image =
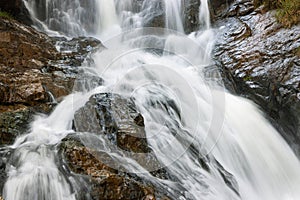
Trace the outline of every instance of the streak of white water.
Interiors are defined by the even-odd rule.
[[[211,28],[210,27],[210,14],[208,5],[208,1],[206,0],[201,0],[199,15],[199,23],[205,27],[207,29]]]
[[[184,31],[181,14],[182,9],[181,0],[164,0],[165,6],[165,18],[166,28],[178,31],[179,32],[183,33]]]
[[[77,109],[83,106],[88,99],[88,95],[84,96],[81,94],[73,94],[65,98],[65,100],[58,105],[55,110],[49,117],[43,116],[37,117],[31,127],[31,132],[18,138],[15,143],[10,147],[14,150],[9,167],[8,179],[4,186],[3,195],[5,200],[29,200],[33,199],[38,200],[75,200],[75,193],[71,189],[69,184],[66,180],[64,176],[59,170],[56,165],[56,151],[54,147],[50,147],[56,144],[67,135],[72,132],[71,125],[74,113]]]
[[[104,40],[113,36],[114,35],[119,35],[121,31],[116,12],[116,7],[114,1],[115,0],[99,0],[95,3],[97,4],[97,9],[98,13],[97,17],[98,19],[98,23],[97,34]]]
[[[182,35],[153,35],[137,32],[132,32],[105,42],[108,49],[94,54],[95,67],[100,76],[104,78],[106,84],[97,91],[93,91],[86,94],[74,94],[67,97],[55,110],[49,117],[40,117],[33,123],[31,133],[19,138],[11,148],[15,148],[9,172],[9,177],[5,185],[4,196],[5,200],[36,199],[50,200],[75,199],[74,193],[64,177],[55,165],[55,153],[50,146],[56,144],[71,131],[71,124],[74,112],[86,102],[91,94],[98,92],[114,92],[127,96],[134,97],[134,101],[145,120],[145,126],[148,142],[159,161],[167,168],[176,181],[158,179],[154,177],[139,164],[132,159],[125,157],[119,152],[111,152],[104,137],[94,135],[91,141],[85,138],[85,145],[91,145],[95,149],[103,150],[129,171],[140,172],[142,176],[155,184],[169,189],[169,193],[179,199],[214,200],[233,200],[237,199],[248,200],[300,200],[300,163],[284,140],[263,116],[254,104],[242,98],[234,96],[222,90],[216,85],[208,86],[205,80],[206,76],[203,71],[211,64],[210,54],[214,40],[214,32],[210,28],[208,5],[207,0],[201,0],[200,12],[199,17],[206,30],[186,36]],[[217,167],[213,163],[208,163],[210,171],[204,170],[199,162],[199,158],[207,153],[209,157],[215,157],[223,167],[233,175],[237,181],[239,196],[226,184]],[[102,12],[103,16],[99,22],[104,30],[97,30],[102,32],[117,24],[115,6],[111,0],[104,6],[104,0],[97,4],[99,9],[107,8]],[[180,1],[166,0],[167,27],[180,31]],[[123,4],[123,9],[133,9]],[[148,49],[156,49],[161,51],[152,51]],[[145,18],[141,17],[133,23]],[[129,17],[135,16],[130,13]]]

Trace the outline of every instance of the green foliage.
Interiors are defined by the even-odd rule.
[[[254,0],[253,2],[255,7],[258,7],[263,4],[265,7],[265,8],[269,10],[278,8],[280,5],[280,0]]]
[[[263,4],[266,10],[268,10],[277,9],[276,14],[277,21],[283,25],[283,26],[288,28],[300,22],[300,1],[298,0],[254,0],[254,6],[257,7]]]
[[[9,13],[2,11],[0,11],[0,17],[7,18],[11,19],[12,17]]]
[[[300,22],[300,1],[298,0],[280,0],[280,8],[277,10],[276,15],[277,20],[286,27],[289,28],[294,25]]]

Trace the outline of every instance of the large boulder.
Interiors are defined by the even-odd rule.
[[[117,94],[105,93],[99,93],[91,96],[87,103],[75,113],[74,120],[74,129],[78,132],[82,132],[75,137],[65,139],[60,147],[64,160],[66,160],[67,165],[73,172],[86,175],[97,182],[92,181],[95,194],[105,196],[109,199],[132,199],[143,196],[146,199],[152,199],[160,197],[168,196],[176,199],[173,193],[169,194],[166,189],[153,185],[146,179],[138,173],[129,170],[123,165],[131,160],[134,160],[154,177],[167,180],[179,185],[181,180],[177,180],[167,166],[162,166],[159,162],[148,143],[146,136],[143,117],[138,111],[132,99],[123,97]],[[212,167],[217,170],[223,178],[228,187],[238,194],[238,186],[233,176],[229,173],[211,156],[202,158],[200,153],[192,144],[187,151],[194,153],[194,157],[199,157],[199,162],[203,169],[209,172]],[[120,191],[109,193],[103,192],[103,187],[109,188],[113,191]],[[130,187],[123,188],[123,184],[127,182]],[[118,155],[127,160],[119,160]],[[175,192],[182,193],[182,191],[172,191]],[[129,193],[133,194],[132,198]]]
[[[217,64],[223,72],[228,84],[228,88],[232,91],[245,96],[255,101],[267,114],[286,140],[292,147],[298,156],[300,156],[300,73],[300,26],[296,25],[289,29],[285,29],[277,22],[273,12],[264,13],[260,8],[250,13],[253,8],[240,14],[235,7],[232,7],[229,17],[220,22],[216,26],[222,26],[218,33],[216,47],[214,55]]]
[[[85,106],[80,109],[75,113],[74,120],[74,127],[77,132],[88,132],[102,135],[106,135],[107,139],[119,150],[123,152],[125,156],[131,157],[137,161],[141,165],[157,176],[162,177],[166,177],[169,175],[163,170],[157,170],[162,168],[153,153],[147,142],[147,138],[146,136],[143,117],[137,110],[133,101],[116,94],[106,93],[100,93],[92,96]]]

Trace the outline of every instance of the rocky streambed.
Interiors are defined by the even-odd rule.
[[[252,0],[245,1],[211,1],[211,7],[213,15],[214,25],[218,30],[218,36],[213,54],[216,65],[221,71],[228,90],[251,99],[257,103],[296,152],[300,156],[300,26],[296,25],[287,29],[277,23],[273,12],[266,12],[262,7],[254,8]],[[102,85],[102,79],[81,73],[81,65],[92,51],[103,47],[99,40],[92,38],[75,38],[70,40],[60,37],[50,37],[30,27],[11,19],[0,17],[0,159],[0,192],[6,179],[6,164],[13,150],[6,147],[14,142],[16,137],[29,131],[31,122],[36,114],[49,114],[62,98],[74,91],[83,91],[82,83],[97,85]],[[143,116],[138,112],[131,100],[118,95],[104,93],[94,95],[75,115],[73,128],[75,133],[68,136],[54,148],[58,150],[60,158],[59,165],[65,175],[77,181],[78,199],[177,199],[165,189],[155,186],[148,180],[140,178],[133,173],[127,173],[117,167],[118,163],[114,163],[104,151],[96,151],[95,146],[88,146],[84,141],[94,136],[86,132],[102,135],[107,144],[112,143],[108,148],[115,146],[129,153],[149,153],[149,157],[133,157],[141,166],[159,168],[157,157],[153,156],[145,138]],[[225,182],[238,195],[238,188],[234,179],[214,158],[199,160],[204,169],[209,171],[209,165],[216,165]],[[193,31],[200,25],[196,14],[199,1],[191,1],[185,9],[186,20],[185,24],[187,32]],[[154,177],[166,180],[173,180],[172,175],[166,168],[151,172]],[[148,23],[153,26],[162,26],[162,19],[159,15],[154,22]]]

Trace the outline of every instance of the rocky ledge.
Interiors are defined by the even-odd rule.
[[[78,73],[78,66],[80,66],[87,54],[94,48],[101,44],[98,40],[90,38],[77,38],[70,41],[63,38],[52,38],[12,19],[0,17],[0,139],[0,146],[4,144],[11,144],[19,134],[25,133],[34,113],[38,112],[43,113],[49,113],[52,109],[61,99],[72,91],[75,79]],[[60,49],[56,48],[56,44],[60,46]]]
[[[180,194],[184,193],[181,188],[175,192],[166,185],[157,185],[156,179],[162,179],[172,184],[183,184],[181,180],[177,180],[167,166],[162,166],[153,152],[147,141],[143,116],[139,113],[132,99],[123,97],[117,94],[105,93],[92,95],[86,104],[75,113],[73,126],[76,133],[68,136],[62,141],[59,147],[61,167],[67,177],[73,177],[77,182],[72,186],[78,189],[77,199],[105,199],[116,200],[121,199],[166,200],[177,199]],[[210,171],[212,166],[219,171],[228,187],[238,194],[238,187],[233,176],[229,173],[212,157],[205,157],[201,158],[201,153],[191,146],[191,151],[199,155],[199,162],[205,171]],[[137,163],[150,173],[146,173],[138,170],[133,163]]]
[[[277,22],[274,16],[274,11],[265,12],[262,6],[255,10],[251,0],[245,1],[237,1],[221,15],[226,17],[216,23],[216,27],[219,27],[215,51],[214,56],[217,66],[222,70],[225,80],[227,86],[231,91],[244,96],[253,100],[265,111],[271,120],[294,150],[300,157],[300,51],[300,26],[299,24],[287,29]]]

